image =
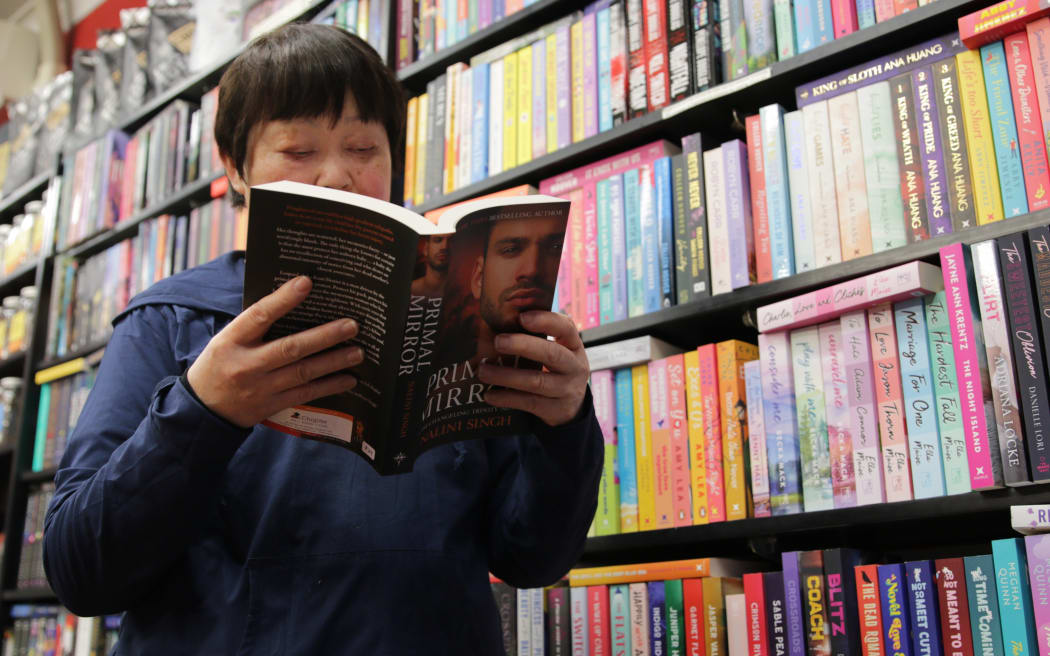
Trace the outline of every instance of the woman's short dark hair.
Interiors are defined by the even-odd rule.
[[[289,24],[257,38],[230,65],[221,78],[214,137],[219,151],[232,159],[238,172],[243,176],[250,132],[254,126],[268,121],[301,118],[330,117],[334,123],[342,114],[346,93],[351,93],[357,104],[358,116],[363,121],[378,121],[384,126],[389,142],[394,170],[398,169],[406,109],[405,99],[396,77],[371,46],[357,36],[337,27],[317,24]]]

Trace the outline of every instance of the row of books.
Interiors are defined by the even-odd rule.
[[[75,616],[64,608],[54,605],[17,604],[11,607],[11,626],[4,631],[2,652],[4,656],[104,656],[113,652],[118,638],[120,623],[120,615],[84,618]]]
[[[37,472],[57,467],[66,449],[68,441],[81,411],[93,385],[97,368],[92,366],[73,375],[41,384],[32,454],[31,471]]]
[[[102,341],[108,337],[111,321],[127,304],[134,295],[167,276],[208,261],[228,251],[245,247],[247,213],[236,211],[225,196],[192,210],[187,216],[163,215],[141,222],[136,235],[80,262],[68,257],[60,257],[56,262],[55,282],[51,290],[48,333],[45,348],[46,357],[59,357]]]
[[[537,0],[475,0],[468,2],[453,0],[398,0],[396,66],[400,69],[415,61],[429,56],[460,41],[482,29],[533,4]]]
[[[335,6],[335,12],[320,22],[338,26],[363,38],[379,53],[382,58],[386,59],[389,40],[388,33],[384,26],[385,17],[389,14],[389,3],[385,0],[344,0]]]
[[[22,541],[17,574],[16,589],[42,588],[48,586],[43,560],[43,542],[44,520],[47,508],[55,492],[53,482],[45,482],[35,489],[30,490],[27,497],[26,517],[22,535]]]

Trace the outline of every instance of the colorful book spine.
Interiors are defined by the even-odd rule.
[[[598,133],[598,108],[599,102],[597,86],[598,82],[596,19],[596,12],[585,12],[582,21],[582,46],[583,102],[583,135],[586,139]]]
[[[789,192],[794,255],[796,272],[803,272],[816,268],[812,221],[812,210],[809,192],[809,177],[806,160],[805,135],[803,116],[801,111],[795,110],[784,115],[785,146],[787,155]]]
[[[611,10],[608,6],[599,10],[596,14],[596,55],[597,71],[596,90],[598,95],[597,112],[597,131],[602,132],[612,128],[611,86],[611,56],[609,39],[610,33],[609,15]]]
[[[849,428],[852,439],[852,451],[857,505],[864,505],[883,502],[885,498],[882,476],[882,461],[876,414],[874,382],[870,344],[866,313],[862,311],[854,311],[842,315],[840,319],[844,375],[847,382],[849,421]]]
[[[707,492],[707,508],[708,524],[726,520],[726,513],[722,437],[722,424],[717,357],[715,344],[702,345],[698,350],[700,387],[703,406],[705,452],[705,477]]]
[[[1027,454],[1024,447],[1025,437],[1018,399],[1018,388],[1014,373],[1014,361],[1011,351],[1011,342],[1002,289],[1002,279],[994,240],[986,240],[971,246],[975,282],[981,311],[981,322],[994,403],[997,432],[1005,484],[1016,485],[1030,482]]]
[[[886,653],[896,656],[912,656],[912,648],[910,636],[910,597],[907,592],[903,564],[878,565],[879,584]]]
[[[748,176],[750,192],[750,200],[755,246],[756,282],[761,283],[772,280],[772,262],[769,218],[766,189],[761,132],[761,124],[759,114],[746,117],[746,132],[748,155]]]
[[[869,335],[870,335],[883,460],[886,501],[909,500],[913,498],[902,387],[896,335],[891,304],[877,305],[868,310]]]
[[[966,442],[963,428],[950,320],[947,310],[945,294],[943,290],[925,299],[925,312],[932,379],[936,407],[937,427],[940,437],[940,447],[944,473],[946,495],[959,494],[971,491],[966,451]]]
[[[649,631],[649,614],[648,585],[643,582],[629,584],[631,631],[630,642],[635,653],[644,652],[650,646]],[[584,651],[579,653],[588,653]]]
[[[589,638],[588,634],[589,622],[587,587],[572,587],[570,591],[570,613],[572,654],[587,653],[589,645]],[[519,654],[524,654],[519,649]],[[519,622],[520,620],[520,609],[519,611]]]
[[[884,652],[883,648],[884,644],[879,586],[878,565],[860,565],[854,568],[855,583],[857,598],[858,615],[860,619],[860,633],[859,640],[861,647],[860,656],[883,656]]]
[[[687,245],[684,270],[675,277],[679,291],[678,304],[686,303],[698,298],[702,298],[710,295],[710,271],[707,250],[707,225],[704,186],[701,137],[699,133],[683,136],[682,145],[686,182],[687,215],[684,217]]]
[[[689,465],[690,461],[690,449],[688,429],[684,356],[680,353],[666,358],[669,425],[670,432],[671,474],[673,506],[673,522],[675,526],[692,526],[692,515]]]
[[[652,446],[649,381],[648,365],[643,364],[632,367],[632,380],[635,426],[634,424],[638,499],[639,530],[652,530],[656,524],[655,487]]]
[[[990,554],[964,557],[965,587],[969,611],[974,656],[1005,656],[999,613],[993,560]]]
[[[638,532],[638,494],[635,461],[634,416],[632,368],[616,369],[615,376],[616,410],[617,414],[617,470],[620,486],[620,532],[625,533]]]
[[[547,607],[548,611],[547,632],[547,639],[548,653],[552,656],[569,656],[571,652],[571,618],[569,596],[569,588],[562,586],[556,586],[547,590]],[[501,624],[503,624],[503,610],[501,607]],[[506,639],[503,644],[507,645]],[[609,597],[613,597],[612,592]]]
[[[788,656],[806,656],[806,625],[804,621],[803,600],[804,592],[800,570],[800,552],[796,551],[782,552],[782,566],[785,601],[786,629]]]
[[[822,365],[823,389],[829,449],[830,466],[834,507],[839,508],[857,506],[857,494],[853,458],[853,443],[850,425],[849,395],[845,364],[845,349],[840,321],[833,321],[818,326],[819,351]]]
[[[627,656],[633,653],[630,638],[630,616],[629,587],[625,584],[609,586],[610,630],[611,656]]]
[[[708,524],[708,512],[706,470],[706,434],[703,398],[700,376],[699,354],[696,349],[685,353],[683,357],[685,370],[687,414],[688,422],[689,458],[692,516],[693,525]]]
[[[968,159],[971,168],[977,224],[984,225],[1004,218],[1003,200],[1000,194],[1000,183],[985,86],[981,55],[976,51],[965,51],[956,55],[956,66],[963,119],[965,123],[965,131]]]
[[[795,55],[796,51],[796,42],[793,5],[792,0],[774,0],[773,4],[778,60],[783,61]]]
[[[829,448],[820,359],[821,355],[817,327],[810,327],[792,331],[790,335],[801,462],[803,502],[805,512],[834,508]]]
[[[909,601],[913,652],[916,656],[940,656],[941,635],[938,608],[938,595],[930,560],[920,560],[905,563],[906,581],[910,597]]]
[[[647,82],[644,29],[643,0],[626,0],[627,49],[628,119],[632,119],[647,113]]]
[[[856,31],[859,29],[858,7],[854,2],[846,0],[832,0],[832,13],[834,33],[836,39]],[[871,6],[873,11],[873,3]]]
[[[744,0],[743,8],[746,30],[746,49],[748,72],[754,72],[767,67],[777,60],[776,50],[773,0]]]
[[[805,593],[804,614],[806,622],[806,641],[809,656],[829,656],[831,652],[830,630],[828,618],[827,589],[824,578],[823,553],[819,550],[810,550],[799,553],[799,564],[801,583]]]
[[[974,191],[967,151],[967,140],[965,126],[966,119],[961,114],[960,90],[955,59],[949,58],[933,64],[934,81],[942,138],[949,211],[952,219],[953,231],[957,232],[975,226],[977,217],[973,195]]]
[[[643,313],[657,312],[662,305],[660,265],[660,223],[657,206],[659,193],[656,185],[655,164],[642,164],[639,168],[639,207],[641,243],[641,257],[643,288]]]
[[[801,479],[791,350],[787,333],[759,334],[758,342],[762,374],[763,417],[766,428],[767,460],[769,469],[770,503],[771,514],[775,516],[796,513],[802,510]]]
[[[644,24],[643,32],[645,41],[644,48],[646,64],[648,111],[653,112],[667,105],[669,101],[667,20],[667,4],[665,0],[643,0]]]
[[[944,477],[932,379],[930,355],[927,340],[927,330],[924,299],[920,297],[894,303],[894,321],[896,329],[908,441],[913,493],[915,498],[928,498],[945,495]]]
[[[666,622],[665,643],[665,653],[669,656],[675,655],[680,656],[685,656],[685,631],[683,587],[681,579],[664,580],[664,594],[665,606],[664,617]]]
[[[722,52],[722,81],[734,80],[747,74],[747,35],[746,22],[743,10],[744,0],[719,0]]]
[[[616,473],[616,460],[617,456],[615,390],[614,375],[612,370],[599,370],[591,373],[591,388],[595,412],[604,440],[604,456],[603,471],[599,489],[599,504],[595,515],[596,535],[602,536],[620,533],[620,515],[619,482]]]
[[[791,209],[783,118],[784,108],[776,103],[762,107],[759,114],[765,189],[765,203],[768,214],[772,279],[777,279],[793,275],[795,271],[794,252],[792,233]]]
[[[820,102],[803,108],[802,112],[804,120],[806,163],[811,201],[812,231],[811,237],[814,241],[814,251],[817,268],[841,262],[841,254],[834,167],[832,159],[830,126],[827,102]]]
[[[716,354],[718,365],[718,387],[721,404],[722,427],[721,436],[726,520],[746,519],[750,505],[746,456],[748,449],[746,382],[744,378],[744,363],[758,359],[757,346],[737,340],[729,340],[716,344]]]
[[[625,0],[614,0],[610,5],[609,21],[610,25],[609,43],[610,47],[610,106],[612,126],[620,125],[626,120],[627,114],[627,40],[625,16]]]
[[[1041,131],[1045,143],[1050,143],[1050,19],[1045,17],[1030,23],[1025,26],[1029,42],[1029,53],[1032,60],[1033,70],[1033,80],[1036,91],[1036,101],[1039,108]]]
[[[1048,168],[1046,146],[1042,131],[1042,124],[1035,87],[1033,65],[1027,32],[1020,31],[1007,37],[1003,41],[1017,131],[1028,211],[1033,212],[1050,207],[1050,175]]]
[[[609,630],[610,624],[609,593],[607,585],[587,586],[588,614],[588,653],[595,654],[609,654],[611,650]],[[542,645],[538,645],[539,649],[535,653],[540,654],[544,653]],[[539,612],[542,618],[542,606]]]
[[[815,28],[815,19],[816,3],[812,0],[793,0],[795,32],[795,49],[797,53],[801,54],[815,47],[818,43]]]
[[[614,321],[613,293],[613,250],[612,243],[613,235],[612,216],[612,203],[609,197],[609,188],[612,183],[612,178],[600,180],[595,184],[597,241],[598,282],[599,304],[599,321],[602,325]]]
[[[556,60],[557,72],[556,86],[557,90],[557,149],[565,148],[574,141],[572,129],[573,123],[573,108],[572,101],[576,98],[573,94],[573,73],[571,55],[571,29],[569,25],[563,25],[555,33]]]
[[[962,558],[947,558],[934,561],[938,592],[938,599],[941,618],[941,632],[945,643],[951,647],[952,653],[971,654],[973,649],[965,581],[966,575]]]
[[[938,236],[951,233],[953,229],[948,201],[948,192],[939,119],[935,96],[933,70],[931,64],[915,69],[912,73],[912,80],[914,96],[914,111],[916,120],[918,143],[917,149],[924,183],[927,214],[931,236]]]
[[[1027,572],[1031,595],[1035,634],[1032,653],[1041,655],[1050,652],[1050,577],[1050,535],[1031,535],[1024,538],[1026,555],[1028,563]]]
[[[663,581],[653,581],[647,583],[649,608],[647,613],[649,621],[650,649],[650,654],[661,654],[666,653],[666,626],[665,603],[665,585]],[[591,650],[592,654],[601,652]]]
[[[531,70],[532,79],[531,84],[531,148],[530,159],[535,159],[547,154],[547,130],[549,119],[547,112],[548,105],[546,95],[548,89],[547,70],[547,46],[545,38],[536,42],[530,47],[532,59]],[[471,182],[479,181],[484,178],[480,178]]]
[[[666,308],[674,304],[675,298],[674,221],[672,171],[671,157],[662,157],[654,162],[654,194],[658,240],[659,296],[659,307]]]
[[[1036,640],[1031,591],[1027,577],[1028,567],[1026,553],[1022,538],[1007,538],[992,541],[992,556],[996,574],[996,583],[1004,645],[1008,645],[1012,654],[1028,656],[1039,652]]]
[[[673,103],[683,99],[691,93],[693,88],[693,68],[690,56],[690,3],[685,0],[671,0],[667,6],[668,26],[667,30],[668,52],[669,102]]]
[[[823,550],[824,573],[827,593],[828,627],[832,656],[851,656],[860,652],[860,631],[855,578],[854,573],[861,560],[860,552],[852,549],[835,548]]]
[[[671,460],[671,443],[666,359],[657,359],[648,364],[649,382],[651,465],[652,471],[655,518],[651,528],[657,529],[672,528],[674,524]]]
[[[764,418],[764,401],[762,395],[762,362],[757,360],[744,363],[744,371],[747,405],[747,427],[749,439],[749,459],[750,482],[754,510],[753,517],[771,517],[770,502],[770,481],[768,467],[765,425]]]
[[[570,26],[570,53],[572,90],[571,103],[571,131],[573,143],[581,141],[585,138],[585,86],[585,70],[583,20],[577,20]]]
[[[1007,1],[1003,0],[960,17],[958,21],[960,36],[968,48],[975,49],[987,43],[1000,40],[1024,28],[1025,24],[1040,17],[1050,11],[1050,4],[1042,0]]]
[[[763,589],[765,600],[764,609],[768,651],[769,656],[786,656],[788,652],[787,639],[787,629],[785,605],[785,596],[783,576],[779,570],[763,573]]]
[[[518,62],[520,52],[513,52],[503,58],[503,83],[504,103],[502,112],[503,120],[503,160],[501,170],[508,170],[514,168],[518,163],[518,131],[519,116],[518,112],[519,102],[518,94],[520,89],[520,84],[518,79],[520,68]]]
[[[815,45],[820,45],[831,42],[835,37],[831,4],[830,0],[816,0],[813,14],[815,21],[814,27],[815,33]]]
[[[827,104],[831,139],[831,149],[839,227],[841,256],[843,261],[873,253],[872,235],[865,177],[865,164],[862,143],[858,95],[852,92],[830,99]]]
[[[505,61],[501,58],[489,63],[489,93],[488,97],[489,107],[488,112],[490,119],[488,134],[488,162],[487,169],[488,175],[495,175],[503,170],[504,163],[503,146],[504,135],[503,124],[505,107],[504,103],[505,97]]]
[[[725,171],[721,148],[716,148],[703,152],[704,175],[710,260],[711,282],[711,293],[715,295],[733,291],[729,251],[729,231],[726,212],[725,179]]]
[[[1035,295],[1032,284],[1024,232],[996,239],[1007,316],[1015,367],[1019,404],[1024,421],[1025,440],[1032,481],[1044,481],[1050,478],[1050,459],[1045,422],[1050,406],[1047,391],[1047,366],[1039,343],[1039,327],[1036,321]]]
[[[692,3],[690,12],[692,33],[693,69],[695,91],[704,90],[718,83],[722,67],[722,53],[719,22],[719,3],[715,2],[705,3]]]
[[[731,289],[736,289],[755,283],[755,243],[751,215],[750,194],[748,176],[747,148],[745,143],[739,140],[723,143],[721,148],[724,167],[725,211],[728,234],[729,258]]]
[[[706,654],[705,608],[703,601],[703,587],[701,578],[682,579],[683,615],[685,619],[684,638],[685,654]]]
[[[610,245],[611,305],[610,322],[628,318],[627,256],[623,174],[616,174],[607,178],[608,220],[610,236]]]
[[[995,150],[1001,197],[1006,218],[1028,213],[1028,209],[1021,155],[1018,145],[1018,137],[1011,96],[1009,78],[1003,42],[994,42],[981,47],[980,51],[989,110],[992,138]]]
[[[623,173],[624,201],[627,296],[627,317],[639,316],[645,312],[645,304],[641,216],[639,181],[640,173],[639,169],[632,169]]]
[[[895,121],[894,126],[901,174],[900,189],[904,205],[906,223],[909,241],[913,242],[928,239],[930,235],[925,199],[925,188],[921,160],[917,143],[918,135],[911,75],[907,72],[890,79],[891,100],[895,108]]]
[[[765,620],[765,611],[766,603],[763,577],[763,573],[745,573],[742,577],[744,590],[747,633],[747,653],[757,656],[768,656],[768,645],[767,626]]]
[[[688,203],[686,181],[686,155],[681,153],[671,157],[672,185],[673,235],[672,256],[674,271],[674,287],[672,291],[672,305],[688,302],[691,283],[689,270],[690,266],[689,248],[691,239],[688,233]]]

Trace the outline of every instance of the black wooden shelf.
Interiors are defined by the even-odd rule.
[[[25,363],[26,355],[25,351],[23,351],[12,355],[0,361],[0,377],[5,377],[14,376],[21,377]]]
[[[22,589],[4,590],[2,593],[2,599],[6,602],[20,603],[33,602],[58,603],[58,599],[54,592],[48,587],[35,587]]]
[[[29,471],[21,473],[21,480],[25,483],[30,484],[35,483],[48,482],[53,480],[57,471],[57,467],[51,467],[38,471]]]
[[[33,177],[11,193],[0,198],[0,220],[22,212],[24,204],[29,201],[38,199],[50,181],[57,174],[57,169],[52,168]]]
[[[40,263],[42,258],[37,257],[27,261],[14,270],[11,274],[0,279],[0,296],[17,295],[20,288],[26,286],[30,285],[34,282],[36,270]]]

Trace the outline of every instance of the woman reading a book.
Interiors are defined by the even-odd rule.
[[[308,298],[312,282],[298,277],[242,312],[244,253],[233,253],[159,283],[134,299],[118,318],[95,382],[56,476],[56,493],[47,514],[44,557],[49,580],[63,603],[80,616],[125,612],[116,654],[406,654],[411,653],[500,654],[501,631],[488,580],[489,571],[519,588],[551,584],[579,557],[596,504],[603,445],[587,388],[589,372],[580,337],[567,318],[548,312],[524,312],[520,324],[530,333],[551,335],[553,341],[520,332],[499,334],[493,342],[498,351],[543,362],[542,373],[483,366],[480,377],[495,387],[485,398],[494,405],[522,409],[534,415],[531,435],[456,442],[423,453],[411,474],[380,477],[358,456],[342,448],[283,435],[258,423],[279,410],[352,388],[361,349],[341,346],[358,334],[355,321],[341,320],[269,342],[261,340],[270,324]],[[336,28],[294,24],[258,39],[229,67],[221,83],[215,135],[231,184],[251,202],[250,186],[283,178],[388,199],[406,109],[396,79],[364,41]]]

